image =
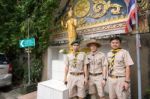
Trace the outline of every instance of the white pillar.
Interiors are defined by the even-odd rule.
[[[53,56],[52,52],[52,48],[50,46],[48,49],[48,58],[46,59],[48,59],[47,63],[48,61],[47,66],[47,75],[48,79],[51,79],[52,77],[52,54]]]

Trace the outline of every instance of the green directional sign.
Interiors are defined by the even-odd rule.
[[[20,48],[23,48],[35,46],[35,38],[27,38],[29,39],[24,39],[19,41]]]

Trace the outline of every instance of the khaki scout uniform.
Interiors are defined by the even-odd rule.
[[[111,73],[109,69],[108,71],[109,79],[108,77],[109,85],[109,95],[110,99],[127,99],[129,96],[129,91],[124,91],[122,87],[122,85],[125,81],[125,69],[126,67],[124,66],[129,66],[134,64],[128,51],[124,50],[125,49],[120,49],[115,55],[114,60],[114,62]],[[110,64],[112,56],[113,55],[112,51],[110,51],[107,55],[107,57]]]
[[[68,78],[67,82],[68,81],[69,97],[71,98],[77,96],[83,98],[85,97],[85,93],[84,78],[84,70],[83,72],[84,67],[85,57],[86,57],[84,52],[77,52],[78,54],[76,55],[72,53],[68,54],[65,61],[65,65],[69,67]]]
[[[102,52],[98,52],[97,50],[97,52],[93,54],[92,52],[88,54],[86,60],[89,67],[88,66],[89,72],[89,94],[95,94],[96,92],[96,88],[98,93],[98,94],[100,97],[104,97],[104,88],[102,84],[103,77],[102,73],[103,69],[103,67],[107,66],[107,61],[105,56]]]

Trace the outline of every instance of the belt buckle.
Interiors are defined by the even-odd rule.
[[[77,73],[74,73],[75,76],[77,76]]]
[[[97,73],[93,75],[97,76],[99,74]]]
[[[95,74],[91,73],[90,74],[91,76],[95,76]]]
[[[117,76],[111,75],[109,76],[112,78],[118,79],[117,78]]]
[[[80,75],[80,73],[76,73],[76,76]]]
[[[112,77],[117,79],[118,77],[113,75],[114,76]]]
[[[79,76],[81,74],[79,73],[75,73],[74,72],[75,76]]]

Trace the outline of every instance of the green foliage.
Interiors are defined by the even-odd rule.
[[[39,59],[33,59],[31,63],[31,71],[30,72],[31,76],[30,81],[31,79],[31,83],[36,83],[40,81],[41,79],[42,73],[42,69],[43,65],[42,67],[42,61]],[[28,68],[25,68],[24,71],[24,83],[27,83],[28,81]],[[24,64],[24,67],[27,67],[27,64]]]
[[[0,22],[0,34],[1,32],[0,39],[0,51],[3,52],[9,52],[10,48],[11,50],[13,46],[15,49],[20,50],[18,47],[18,40],[25,38],[29,35],[27,35],[28,29],[28,20],[29,22],[29,33],[31,37],[34,37],[39,40],[36,42],[40,49],[39,48],[39,52],[41,52],[46,48],[47,48],[50,33],[49,31],[52,26],[53,28],[53,24],[54,12],[57,7],[59,3],[59,0],[10,0],[1,0],[0,3],[0,15],[1,13]]]
[[[54,13],[60,1],[61,0],[0,0],[0,26],[0,34],[1,32],[0,39],[0,52],[3,52],[7,54],[12,62],[15,68],[13,68],[15,73],[13,74],[17,75],[17,73],[21,73],[18,75],[22,76],[21,77],[17,79],[23,78],[22,75],[26,71],[18,72],[23,69],[20,68],[24,68],[24,70],[26,70],[27,66],[23,66],[22,63],[19,63],[20,55],[24,54],[25,56],[26,54],[24,50],[24,49],[19,48],[19,40],[22,39],[27,38],[28,36],[28,28],[29,30],[30,37],[34,37],[36,40],[36,45],[33,49],[32,47],[32,51],[31,55],[34,57],[32,65],[34,68],[31,69],[35,69],[34,73],[32,74],[33,78],[36,78],[37,76],[37,79],[32,79],[32,81],[37,82],[38,79],[39,81],[39,73],[37,73],[42,71],[37,69],[42,69],[41,57],[43,52],[46,50],[49,45],[49,37],[51,34],[49,30],[53,27]],[[27,63],[27,60],[23,60],[26,61]],[[39,62],[36,61],[38,60]],[[28,27],[29,25],[29,29]]]
[[[23,63],[22,65],[19,61],[18,63],[18,59],[16,59],[12,61],[12,64],[16,64],[14,65],[13,66],[13,77],[12,82],[13,80],[13,85],[18,85],[22,83],[23,81],[24,72]]]

